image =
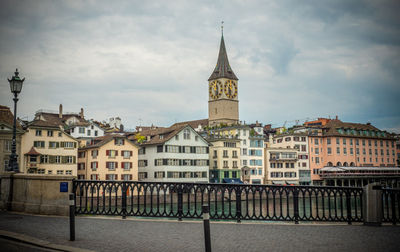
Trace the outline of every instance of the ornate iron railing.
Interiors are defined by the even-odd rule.
[[[394,225],[398,222],[400,222],[400,189],[381,189],[382,191],[382,202],[383,216],[382,221],[385,222],[390,222],[394,224]]]
[[[363,221],[362,209],[363,201],[363,188],[342,187],[294,186],[260,185],[214,184],[138,182],[130,181],[99,181],[77,180],[72,183],[75,197],[76,214],[116,215],[125,216],[161,217],[174,218],[202,218],[202,205],[207,203],[210,207],[210,219],[236,220],[239,222],[243,220],[292,221],[328,221],[359,222]]]

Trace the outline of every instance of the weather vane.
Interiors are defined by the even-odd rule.
[[[222,21],[221,24],[221,30],[223,36],[223,27],[224,21]]]

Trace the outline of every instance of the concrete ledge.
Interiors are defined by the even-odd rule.
[[[0,237],[11,240],[40,247],[50,249],[62,251],[67,251],[88,252],[92,252],[92,250],[82,249],[80,248],[63,245],[54,244],[47,241],[42,240],[29,236],[22,234],[10,232],[8,231],[0,230]]]

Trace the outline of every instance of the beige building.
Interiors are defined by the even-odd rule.
[[[233,179],[237,180],[241,178],[240,159],[240,140],[236,137],[230,137],[214,135],[207,139],[211,143],[209,155],[210,157],[210,182],[218,183],[222,183],[224,182],[229,183]]]
[[[5,106],[0,106],[0,173],[6,171],[8,166],[11,153],[12,144],[13,130],[13,115],[9,108]],[[23,129],[17,121],[16,140],[16,147],[17,155],[20,156],[20,152],[21,136],[23,133]]]
[[[298,161],[298,150],[290,148],[274,148],[270,147],[265,150],[265,157],[266,171],[265,184],[290,185],[299,185],[299,168],[296,164]]]
[[[25,173],[32,173],[58,175],[77,175],[77,164],[76,166],[78,144],[77,140],[65,133],[56,123],[49,121],[35,120],[28,124],[26,131],[22,136],[21,143],[20,170]]]
[[[92,144],[79,149],[78,158],[78,179],[95,180],[109,180],[113,181],[118,180],[138,180],[138,146],[124,136],[117,134],[113,135],[108,135],[94,139]]]

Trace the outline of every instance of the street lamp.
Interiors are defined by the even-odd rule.
[[[21,79],[19,75],[18,69],[17,68],[15,74],[10,81],[10,79],[8,79],[10,86],[11,91],[14,95],[14,115],[13,130],[13,134],[11,154],[9,163],[8,170],[9,171],[19,172],[18,162],[17,160],[18,156],[16,153],[16,120],[18,95],[21,91],[25,78]]]

